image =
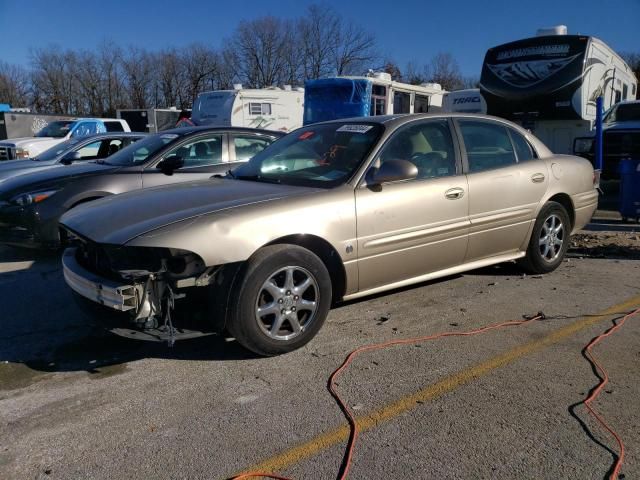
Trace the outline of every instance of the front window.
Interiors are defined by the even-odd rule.
[[[69,121],[57,121],[51,122],[36,134],[36,137],[45,137],[62,138],[66,136],[69,132],[75,123],[75,121],[67,120]]]
[[[139,165],[146,162],[153,155],[161,150],[167,145],[179,136],[175,134],[157,134],[140,140],[119,151],[108,157],[105,163],[110,165],[125,166],[130,166]]]
[[[232,176],[238,179],[295,185],[328,188],[346,183],[361,165],[379,138],[383,129],[382,125],[367,123],[333,123],[311,126],[297,130],[277,141],[271,146],[251,159],[248,163],[239,167],[232,172]]]
[[[418,171],[416,179],[423,179],[456,175],[457,172],[453,141],[447,120],[433,120],[415,123],[401,129],[393,135],[383,148],[381,153],[376,162],[374,162],[373,168],[378,168],[388,160],[402,160],[409,161],[415,165]]]
[[[608,111],[604,118],[604,123],[624,122],[631,121],[640,121],[640,102],[636,102],[632,103],[625,103],[616,105]]]
[[[223,136],[220,134],[209,137],[201,138],[183,145],[169,152],[164,157],[174,154],[180,157],[184,160],[184,168],[198,167],[222,163],[222,150]]]
[[[66,151],[71,149],[75,145],[80,141],[77,139],[69,139],[50,148],[41,153],[36,157],[31,160],[38,161],[48,161],[53,160]]]

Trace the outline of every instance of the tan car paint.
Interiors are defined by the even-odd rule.
[[[428,118],[448,118],[452,115],[413,115],[372,119],[388,127],[376,149],[348,184],[331,190],[309,189],[301,194],[298,187],[290,187],[292,196],[287,196],[287,188],[283,186],[281,196],[250,204],[234,204],[228,208],[177,221],[134,237],[126,245],[183,249],[196,253],[209,266],[245,261],[264,245],[277,242],[297,243],[298,239],[313,236],[331,245],[342,261],[346,277],[345,300],[524,256],[533,224],[542,205],[556,194],[568,195],[576,208],[574,231],[588,222],[597,205],[597,193],[591,181],[592,166],[586,161],[575,157],[555,156],[539,141],[522,129],[501,119],[493,119],[519,131],[526,136],[536,149],[539,159],[514,166],[476,174],[400,182],[369,189],[364,180],[366,172],[386,139],[400,125]],[[444,195],[452,189],[460,189],[464,193],[460,199],[449,199]],[[550,172],[554,163],[563,173],[559,179]],[[486,119],[491,117],[471,115],[455,115],[455,117]],[[531,181],[538,174],[544,175],[544,182]]]

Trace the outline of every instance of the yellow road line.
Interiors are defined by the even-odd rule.
[[[454,374],[426,387],[415,393],[404,397],[369,414],[361,416],[356,419],[361,432],[369,430],[418,406],[420,402],[432,400],[491,372],[539,350],[559,342],[567,337],[593,325],[614,314],[631,310],[640,306],[640,294],[620,304],[615,305],[596,315],[582,318],[573,323],[552,332],[540,339],[529,342]],[[306,458],[314,455],[325,449],[347,440],[350,432],[349,426],[345,424],[339,427],[319,435],[308,441],[274,456],[245,471],[273,472],[282,470]]]

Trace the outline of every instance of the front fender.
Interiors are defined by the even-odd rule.
[[[314,235],[327,241],[340,255],[344,263],[355,259],[357,252],[352,248],[356,243],[356,227],[354,193],[351,187],[345,187],[302,198],[287,198],[275,201],[235,208],[174,223],[141,235],[126,243],[132,246],[173,248],[187,250],[199,255],[207,266],[211,266],[244,261],[262,246],[291,235]]]

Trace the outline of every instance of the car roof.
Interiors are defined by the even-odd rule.
[[[271,130],[244,127],[220,126],[191,126],[187,127],[180,127],[156,132],[159,134],[165,134],[190,135],[196,133],[221,131],[222,132],[258,133],[259,134],[283,136],[286,132]]]
[[[150,135],[145,132],[103,132],[101,133],[79,137],[75,137],[80,141],[83,141],[87,139],[96,139],[116,137],[142,137]]]
[[[511,122],[502,118],[484,114],[476,113],[460,113],[437,112],[433,113],[412,113],[373,116],[367,117],[353,117],[331,120],[317,123],[319,124],[330,123],[353,122],[362,122],[379,124],[391,127],[421,119],[438,118],[458,118],[481,119],[486,119],[517,126]]]

